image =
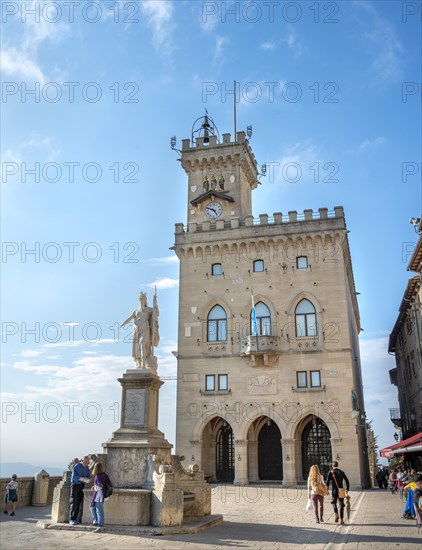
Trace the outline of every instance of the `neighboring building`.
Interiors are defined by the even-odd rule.
[[[422,222],[419,218],[415,223],[415,228],[419,234],[419,238],[407,268],[410,271],[418,273],[409,280],[399,309],[400,312],[394,327],[390,335],[388,352],[395,354],[396,367],[390,370],[390,382],[398,387],[398,397],[400,408],[400,418],[397,418],[397,412],[392,414],[395,418],[391,418],[394,424],[401,427],[402,437],[406,439],[422,431],[422,356],[421,352],[422,346],[422,287],[421,283],[422,271]]]
[[[367,433],[368,455],[369,466],[371,485],[373,487],[377,487],[376,475],[378,470],[377,457],[377,452],[378,448],[375,435],[370,422],[367,422],[366,427]]]
[[[326,474],[332,460],[339,460],[354,487],[370,487],[365,416],[358,337],[360,322],[345,220],[342,206],[331,212],[321,207],[318,212],[261,214],[256,221],[252,214],[252,192],[259,184],[257,162],[244,132],[237,132],[234,142],[229,134],[223,134],[221,143],[207,133],[208,120],[205,116],[203,137],[182,141],[181,164],[188,176],[187,225],[176,223],[174,250],[180,260],[176,452],[186,457],[186,463],[198,463],[209,479],[245,484],[265,480],[294,484],[306,480],[311,464],[318,463]]]

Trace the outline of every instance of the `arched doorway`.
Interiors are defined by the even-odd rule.
[[[259,431],[258,440],[258,471],[260,480],[283,480],[282,448],[281,441],[281,433],[276,423],[268,419]]]
[[[307,479],[310,468],[314,463],[318,465],[324,478],[328,472],[332,461],[332,453],[330,437],[330,432],[326,424],[319,418],[312,418],[305,426],[302,433],[302,471],[303,479]]]
[[[231,426],[224,422],[218,431],[216,441],[216,477],[218,482],[233,482],[235,474],[234,463],[234,441],[233,432]]]

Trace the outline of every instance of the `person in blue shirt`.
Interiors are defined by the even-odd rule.
[[[83,506],[84,494],[83,490],[85,486],[85,483],[89,481],[91,474],[88,465],[90,461],[89,456],[84,456],[81,462],[77,463],[73,468],[71,476],[70,507],[70,520],[69,522],[72,526],[82,522]]]

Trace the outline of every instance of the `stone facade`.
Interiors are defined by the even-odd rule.
[[[252,216],[252,191],[258,184],[257,162],[243,132],[238,132],[234,142],[227,133],[219,144],[214,136],[206,146],[201,138],[193,144],[183,139],[181,164],[188,176],[188,225],[176,224],[174,250],[180,260],[176,453],[185,456],[187,464],[197,462],[207,478],[243,484],[265,480],[294,484],[304,480],[312,463],[319,462],[325,471],[332,460],[338,459],[354,487],[369,487],[369,478],[364,406],[358,338],[360,323],[343,207],[314,211],[262,214],[257,221]],[[214,179],[225,183],[211,191],[206,183]],[[256,323],[252,314],[252,300],[256,314]]]
[[[422,431],[422,296],[421,276],[422,272],[422,222],[419,218],[419,239],[408,265],[407,269],[417,273],[408,282],[399,310],[398,318],[390,335],[389,346],[389,352],[395,354],[396,367],[390,371],[390,381],[398,387],[398,396],[400,407],[400,419],[394,418],[395,425],[400,425],[402,432],[402,439],[406,439]]]

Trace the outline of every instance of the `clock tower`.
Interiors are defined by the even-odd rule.
[[[306,480],[312,464],[318,464],[325,476],[334,460],[341,460],[340,467],[346,471],[352,487],[367,487],[369,483],[365,417],[358,336],[360,321],[346,226],[343,208],[280,212],[252,217],[252,192],[259,184],[257,163],[244,131],[219,135],[209,114],[194,123],[191,139],[182,140],[181,165],[188,177],[187,223],[176,223],[174,250],[180,260],[177,375],[176,453],[184,457],[185,465],[198,463],[208,479],[242,485],[263,480],[293,484]]]
[[[251,192],[258,186],[257,163],[244,131],[238,132],[233,141],[230,134],[222,134],[221,143],[215,126],[210,124],[210,117],[206,116],[198,119],[201,123],[197,130],[193,129],[192,140],[186,139],[182,141],[181,163],[188,177],[188,204],[187,219],[188,223],[216,222],[221,221],[228,222],[232,219],[242,219],[252,214]]]

